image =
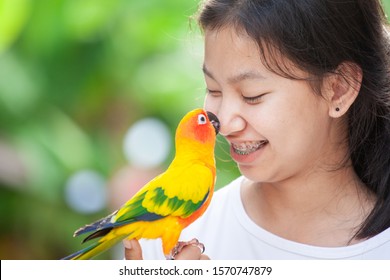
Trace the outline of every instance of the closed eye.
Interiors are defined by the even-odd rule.
[[[246,103],[251,104],[258,104],[265,95],[269,93],[264,93],[253,97],[249,97],[243,96],[242,97]]]
[[[207,88],[206,89],[206,93],[212,96],[219,96],[221,95],[221,91],[215,90],[211,90]]]

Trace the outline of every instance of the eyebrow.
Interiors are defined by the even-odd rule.
[[[235,84],[240,82],[244,80],[262,80],[266,78],[259,73],[254,71],[249,71],[251,70],[247,71],[244,71],[233,76],[228,78],[228,82],[232,84]],[[204,74],[213,79],[216,80],[213,75],[207,68],[204,64],[203,65],[202,69]]]

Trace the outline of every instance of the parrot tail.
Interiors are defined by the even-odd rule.
[[[75,237],[88,232],[100,230],[107,228],[111,228],[110,229],[113,227],[113,223],[111,222],[112,218],[118,211],[116,211],[111,214],[91,224],[89,224],[76,230],[73,236]]]
[[[84,260],[89,259],[103,252],[126,237],[121,235],[114,238],[107,240],[100,240],[83,249],[63,258],[62,260]]]

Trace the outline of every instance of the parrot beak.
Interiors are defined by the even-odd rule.
[[[220,123],[216,115],[212,113],[207,111],[208,112],[206,112],[209,119],[211,123],[214,127],[216,134],[218,134],[220,129]]]

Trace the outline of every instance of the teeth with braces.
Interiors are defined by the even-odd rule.
[[[249,142],[237,144],[232,144],[232,146],[235,152],[240,155],[247,155],[257,150],[262,146],[268,142],[269,141],[264,140],[263,141],[255,142]]]

